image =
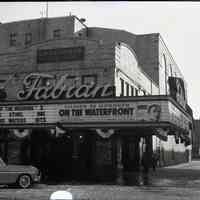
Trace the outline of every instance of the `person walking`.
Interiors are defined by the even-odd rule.
[[[159,158],[159,157],[157,153],[153,153],[152,156],[152,166],[154,173],[156,170],[157,165]]]

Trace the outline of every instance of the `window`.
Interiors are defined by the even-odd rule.
[[[162,66],[164,67],[163,76],[164,74],[163,81],[164,81],[162,91],[165,93],[163,94],[167,94],[167,62],[165,54],[163,54],[162,59]]]
[[[56,39],[60,38],[61,34],[61,29],[57,29],[53,31],[53,38]]]
[[[121,92],[120,96],[124,96],[124,80],[120,78],[121,86]]]
[[[172,69],[172,65],[170,63],[170,75],[172,78],[173,74]]]
[[[32,33],[26,33],[25,36],[25,45],[28,45],[32,43]]]
[[[47,86],[51,85],[52,80],[48,78],[43,78],[42,80],[41,78],[40,86]]]
[[[129,96],[129,85],[126,81],[126,96]]]
[[[10,36],[10,46],[16,46],[17,40],[16,41],[17,35],[16,33],[11,33]]]
[[[82,82],[81,80],[82,84],[87,85],[91,85],[93,82],[95,86],[97,83],[97,75],[93,74],[94,75],[83,75],[82,78]]]
[[[134,88],[135,87],[131,86],[131,96],[134,96]]]
[[[80,87],[81,83],[81,77],[79,76],[71,75],[69,76],[68,76],[65,82],[65,85],[68,87],[72,86],[79,87]]]
[[[121,48],[120,55],[120,64],[123,69],[130,70],[130,68],[135,71],[137,70],[138,72],[138,65],[137,60],[135,54],[132,49],[127,46],[128,45],[122,44],[120,50]]]
[[[135,88],[135,95],[138,96],[138,89]]]
[[[0,79],[0,88],[4,88],[6,83],[6,80]]]
[[[162,67],[166,68],[166,58],[164,53],[162,56],[162,64],[161,62]]]

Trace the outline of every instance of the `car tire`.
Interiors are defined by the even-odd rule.
[[[32,184],[32,180],[30,176],[31,175],[25,174],[23,174],[19,176],[17,183],[19,187],[24,189],[29,188]]]

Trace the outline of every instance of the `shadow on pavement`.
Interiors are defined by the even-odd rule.
[[[133,173],[125,172],[123,177],[124,181],[122,185],[127,186],[145,186],[172,187],[193,187],[197,188],[197,186],[200,190],[200,160],[196,161],[192,161],[191,163],[187,163],[183,164],[160,168],[157,168],[155,172],[151,169],[148,175],[146,175],[140,172],[140,173],[137,172]],[[44,186],[50,185],[48,186],[59,185],[78,186],[87,185],[85,186],[92,185],[118,185],[113,181],[114,182],[81,181],[46,181],[48,182],[43,182],[40,184]]]
[[[199,187],[200,189],[200,169],[192,169],[170,168],[158,168],[154,173],[151,169],[148,175],[148,176],[141,173],[125,173],[124,176],[124,181],[122,185],[127,186],[155,186],[172,187],[176,186],[176,187],[180,186],[180,187],[184,186],[195,187]],[[57,182],[56,182],[51,181],[45,182],[42,184],[51,185],[75,185],[73,186],[80,185],[116,185],[116,183],[114,182],[107,182],[85,181],[61,181]]]

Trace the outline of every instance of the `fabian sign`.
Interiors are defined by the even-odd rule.
[[[113,91],[114,93],[113,87],[107,84],[108,85],[100,86],[95,86],[95,82],[88,85],[82,85],[79,87],[73,86],[67,87],[65,83],[68,77],[69,77],[68,74],[63,75],[55,84],[51,84],[47,86],[43,85],[41,85],[42,80],[47,79],[52,79],[55,77],[52,75],[40,73],[32,73],[25,77],[25,78],[23,82],[23,90],[19,91],[17,95],[19,100],[27,100],[31,99],[38,100],[59,99],[63,98],[67,99],[72,98],[84,98],[105,97],[109,97],[113,96]]]

